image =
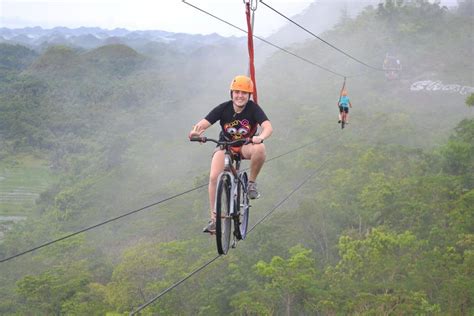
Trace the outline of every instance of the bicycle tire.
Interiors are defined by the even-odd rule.
[[[246,172],[242,172],[240,175],[240,180],[238,186],[236,209],[238,216],[236,223],[235,231],[237,232],[237,238],[241,240],[245,239],[247,232],[248,228],[249,212],[250,205],[249,204],[248,189],[247,191],[248,183],[248,177]]]
[[[230,245],[231,235],[231,220],[230,214],[231,212],[230,207],[231,203],[230,198],[230,193],[231,181],[229,175],[223,175],[219,180],[217,185],[216,200],[216,238],[217,250],[219,254],[227,254]]]

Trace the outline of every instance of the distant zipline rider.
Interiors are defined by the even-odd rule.
[[[384,60],[383,65],[383,69],[384,69],[387,80],[395,80],[400,79],[400,73],[402,69],[400,59],[395,56],[388,53],[387,53]]]
[[[252,143],[232,148],[234,154],[240,155],[241,159],[250,159],[250,172],[248,190],[249,199],[257,199],[260,195],[257,190],[256,179],[266,159],[266,150],[263,141],[271,136],[273,130],[271,123],[261,107],[250,98],[254,90],[254,86],[252,81],[248,76],[238,75],[232,81],[230,87],[230,94],[231,100],[224,102],[213,109],[206,117],[195,124],[189,134],[189,138],[200,136],[215,122],[219,121],[222,129],[220,133],[220,140],[232,141],[246,138],[252,140]],[[203,232],[214,234],[216,218],[215,212],[216,188],[218,175],[224,170],[224,151],[221,147],[217,147],[214,151],[212,156],[209,180],[209,197],[210,213],[211,219],[208,224],[203,230]],[[258,125],[262,127],[261,133],[255,137]]]
[[[341,93],[338,103],[339,113],[339,118],[338,123],[341,123],[343,119],[344,120],[344,124],[348,124],[349,122],[349,107],[353,108],[352,107],[352,105],[347,94],[347,90],[342,90]]]
[[[341,90],[339,98],[337,105],[339,109],[339,112],[338,123],[340,123],[343,129],[345,124],[348,124],[349,112],[349,107],[353,108],[352,107],[352,105],[347,95],[346,84],[346,79],[344,76],[344,81]]]

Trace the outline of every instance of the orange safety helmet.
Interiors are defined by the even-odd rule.
[[[254,87],[252,80],[248,77],[246,76],[240,75],[235,77],[232,81],[230,86],[230,90],[233,91],[237,90],[246,92],[251,93],[253,93]]]
[[[341,93],[342,96],[347,96],[347,91],[345,90],[344,89]]]

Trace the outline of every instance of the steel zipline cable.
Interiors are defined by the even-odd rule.
[[[257,39],[265,43],[286,53],[306,62],[323,70],[331,73],[335,75],[343,78],[348,76],[346,76],[330,69],[320,65],[306,58],[300,56],[286,49],[272,43],[268,41],[263,38],[253,34],[252,36]],[[210,16],[222,22],[247,34],[248,32],[245,30],[221,18],[190,3],[185,0],[182,0],[182,2],[197,10]]]
[[[279,202],[272,208],[266,212],[264,216],[259,220],[248,230],[247,234],[249,234],[260,224],[267,218],[277,209],[284,203],[295,193],[312,178],[319,173],[331,158],[329,155],[314,171],[303,179],[298,185],[294,187],[292,191]],[[157,300],[162,297],[166,294],[198,273],[204,269],[215,261],[223,255],[216,255],[216,256],[196,269],[190,273],[185,277],[167,288],[154,297],[138,307],[128,315],[131,316],[135,315],[139,312],[152,304]],[[340,140],[341,140],[342,136],[341,134],[336,141],[335,147],[337,147]],[[363,131],[368,130],[368,128],[364,128]],[[303,146],[299,148],[307,147]],[[377,126],[381,124],[380,122]]]
[[[149,208],[181,196],[201,188],[208,184],[204,184],[171,196],[138,209],[128,212],[116,217],[107,220],[72,233],[51,241],[45,243],[27,250],[8,257],[0,260],[0,263],[2,263],[18,257],[34,251],[50,245],[61,241],[77,235],[96,228],[139,212]]]
[[[303,179],[298,185],[293,188],[291,192],[287,195],[279,202],[269,210],[267,211],[263,217],[259,220],[249,229],[247,234],[249,234],[260,224],[266,219],[276,210],[293,196],[304,185],[312,178],[321,171],[321,170],[331,158],[329,155],[314,171]],[[160,298],[201,271],[223,255],[218,255],[213,258],[196,269],[190,273],[185,277],[172,285],[155,296],[143,304],[138,307],[128,315],[132,316],[136,314],[152,304]],[[343,135],[340,135],[336,141],[336,143],[339,142]]]
[[[266,3],[262,0],[259,1],[268,8],[273,11],[287,20],[300,28],[321,41],[327,45],[348,57],[361,64],[365,66],[374,70],[380,71],[384,71],[384,69],[372,66],[349,54],[323,39],[304,27],[283,14],[272,7]]]
[[[155,206],[179,197],[197,190],[202,188],[208,185],[208,183],[205,183],[190,189],[173,195],[158,201],[115,217],[99,223],[93,225],[79,230],[61,237],[23,251],[5,258],[0,259],[0,263],[2,263],[32,252],[64,240],[88,231],[102,226],[145,210]],[[277,159],[297,151],[314,144],[319,142],[332,134],[333,133],[329,133],[322,137],[315,140],[302,145],[279,155],[271,158],[266,161],[267,162]]]
[[[218,259],[222,255],[217,255],[206,263],[202,265],[189,274],[184,278],[177,282],[173,284],[169,287],[136,309],[129,314],[130,316],[136,314],[147,307],[152,304],[157,300],[181,284],[211,264]]]

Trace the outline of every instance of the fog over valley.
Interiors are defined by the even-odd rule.
[[[224,256],[216,252],[216,237],[201,233],[209,218],[208,188],[210,161],[216,144],[189,142],[189,131],[217,105],[230,100],[230,83],[236,75],[249,75],[248,38],[244,32],[230,33],[221,30],[233,27],[179,1],[187,14],[173,16],[176,24],[193,22],[187,16],[196,17],[195,32],[152,28],[137,29],[126,25],[33,25],[0,27],[0,278],[0,315],[127,315],[143,307],[143,315],[377,315],[384,314],[471,315],[474,311],[472,296],[474,169],[474,73],[473,1],[314,1],[291,8],[287,2],[260,1],[255,12],[254,63],[258,102],[272,124],[273,134],[264,141],[267,159],[257,179],[261,198],[250,201],[249,234]],[[187,1],[245,29],[244,3],[235,11],[220,2]],[[350,101],[349,122],[343,129],[339,123],[339,103],[344,89]],[[218,138],[221,127],[218,122],[203,133],[206,137]],[[197,21],[215,24],[216,32],[207,33]],[[250,168],[250,162],[242,161],[243,170]]]

